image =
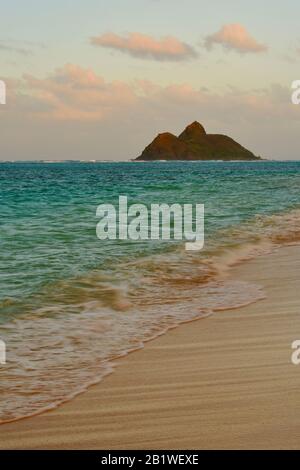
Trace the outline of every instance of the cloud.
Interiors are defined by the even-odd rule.
[[[30,49],[23,47],[16,46],[9,43],[5,41],[0,41],[0,51],[3,51],[11,53],[15,53],[26,56],[32,54],[32,52]]]
[[[242,54],[245,53],[259,53],[263,52],[267,50],[267,46],[263,44],[258,43],[255,38],[252,37],[245,28],[245,27],[238,23],[236,24],[229,24],[225,25],[217,32],[205,38],[205,48],[210,49],[216,44],[221,44],[225,49],[237,51]]]
[[[290,90],[275,85],[268,89],[246,91],[230,87],[222,93],[213,92],[202,87],[198,89],[184,83],[162,86],[148,80],[136,80],[130,83],[118,80],[108,81],[93,71],[73,64],[66,64],[44,78],[39,78],[26,74],[19,80],[13,80],[5,79],[8,87],[9,95],[7,110],[13,109],[19,113],[23,113],[28,117],[56,121],[101,122],[113,120],[121,120],[125,116],[129,119],[136,119],[137,115],[143,120],[156,120],[158,116],[167,116],[171,119],[176,107],[176,114],[182,115],[191,111],[208,115],[212,118],[228,120],[230,115],[234,120],[237,115],[246,120],[253,119],[254,123],[258,116],[263,117],[269,115],[275,117],[288,115],[294,119],[300,119],[299,109],[290,106]]]
[[[19,92],[16,96],[17,103],[31,113],[39,114],[41,118],[48,118],[56,120],[83,121],[101,120],[105,116],[110,115],[114,110],[118,109],[120,113],[124,107],[129,106],[137,99],[130,86],[123,82],[119,81],[106,82],[102,77],[97,75],[90,69],[85,69],[79,66],[71,64],[67,64],[61,68],[56,69],[53,73],[46,78],[40,79],[28,74],[24,75],[19,88]],[[28,108],[30,102],[30,108]]]
[[[144,59],[152,59],[160,61],[181,61],[196,57],[197,55],[194,49],[189,45],[180,41],[176,38],[171,36],[167,36],[160,39],[156,39],[148,35],[136,32],[134,32],[122,37],[114,33],[107,33],[97,37],[92,37],[90,40],[92,45],[113,49],[126,53],[134,57]]]
[[[27,56],[31,55],[34,53],[34,49],[39,48],[46,48],[43,44],[36,42],[20,40],[0,40],[0,51],[2,51],[10,53],[15,53],[20,55]]]

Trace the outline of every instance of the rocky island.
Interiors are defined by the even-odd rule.
[[[199,122],[195,121],[187,127],[178,137],[168,132],[158,134],[156,138],[146,147],[140,156],[135,159],[137,161],[174,160],[186,160],[190,161],[197,160],[222,160],[226,161],[235,160],[260,160],[261,158],[255,155],[231,138],[225,135],[217,134],[207,134],[204,128]]]

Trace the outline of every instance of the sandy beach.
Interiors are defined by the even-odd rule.
[[[299,291],[300,265],[300,246],[283,247],[273,254],[262,256],[233,268],[230,273],[233,278],[258,283],[264,287],[266,299],[243,308],[216,313],[208,318],[185,324],[146,344],[145,348],[117,361],[115,372],[80,396],[56,409],[38,416],[0,426],[0,449],[251,449],[295,449],[300,448],[300,367],[291,363],[291,343],[300,337],[300,300]]]

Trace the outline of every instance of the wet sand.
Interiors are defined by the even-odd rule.
[[[300,246],[282,248],[273,254],[263,256],[232,269],[230,276],[235,279],[255,282],[265,287],[266,299],[243,308],[216,313],[211,317],[182,325],[146,345],[144,349],[133,353],[117,361],[115,372],[80,396],[56,409],[38,416],[0,426],[0,449],[257,449],[300,449],[300,367],[291,363],[291,343],[300,337]]]

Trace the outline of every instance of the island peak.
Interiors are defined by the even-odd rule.
[[[194,122],[188,125],[185,129],[179,136],[178,138],[185,141],[194,140],[201,137],[206,136],[206,132],[204,127],[197,121],[194,121]]]

